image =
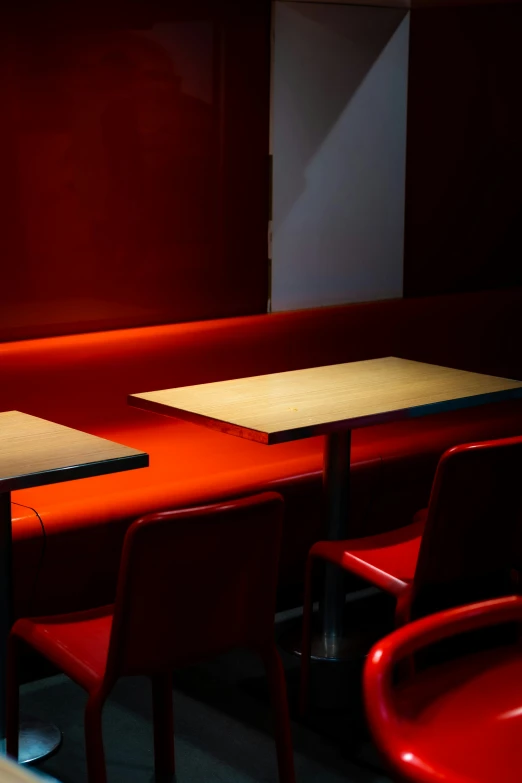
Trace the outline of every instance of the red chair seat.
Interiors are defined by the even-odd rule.
[[[21,636],[29,641],[31,645],[85,689],[89,691],[102,679],[106,666],[113,616],[113,606],[73,614],[51,617],[22,619],[18,621],[17,627]]]
[[[492,783],[496,781],[519,783],[522,766],[522,659],[519,649],[481,653],[450,664],[435,667],[414,678],[397,693],[398,712],[407,718],[407,732],[404,737],[405,748],[409,740],[416,753],[428,765],[431,759],[437,759],[437,765],[478,783]],[[503,764],[502,759],[510,759],[509,764]]]
[[[386,533],[347,541],[322,541],[313,546],[310,555],[321,557],[344,568],[388,592],[397,595],[404,591],[413,581],[427,510],[423,510],[416,517],[412,524]]]

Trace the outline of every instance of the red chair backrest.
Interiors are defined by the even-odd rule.
[[[125,537],[119,576],[107,670],[109,676],[167,671],[178,665],[194,662],[234,647],[257,647],[273,639],[279,551],[282,530],[283,500],[277,493],[264,493],[252,497],[196,508],[172,511],[146,516],[133,523]]]
[[[432,488],[425,530],[420,549],[414,582],[414,617],[448,607],[513,593],[512,570],[522,566],[522,436],[507,439],[462,445],[448,450],[440,459]]]

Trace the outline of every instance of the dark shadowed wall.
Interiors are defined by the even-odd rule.
[[[269,4],[260,0],[242,4],[219,0],[209,2],[150,0],[64,3],[49,0],[2,10],[1,65],[0,185],[2,302],[0,310],[0,339],[266,312],[268,279],[267,266],[269,83]]]
[[[411,15],[408,100],[404,296],[465,292],[522,285],[522,109],[520,100],[522,4],[498,4],[475,7],[438,7],[412,10]]]

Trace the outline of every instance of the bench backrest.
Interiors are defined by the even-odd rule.
[[[145,414],[126,405],[127,394],[334,363],[361,360],[391,355],[522,379],[522,358],[518,347],[522,329],[522,289],[513,290],[406,300],[395,300],[201,322],[150,327],[31,340],[0,344],[0,410],[15,409],[95,432],[110,424],[140,420]]]

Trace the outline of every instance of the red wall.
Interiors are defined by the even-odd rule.
[[[410,44],[409,65],[404,293],[407,297],[514,287],[522,285],[522,111],[520,102],[522,6],[499,3],[475,7],[447,7],[443,5],[414,9],[410,12]]]
[[[2,20],[1,44],[0,211],[0,252],[3,286],[0,339],[265,312],[268,293],[267,265],[269,81],[269,2],[249,0],[247,10],[228,0],[161,2],[149,1],[81,3],[47,2],[7,13]]]

